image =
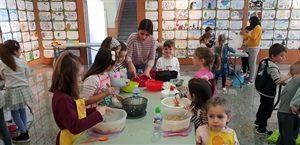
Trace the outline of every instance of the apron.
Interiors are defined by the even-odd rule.
[[[102,78],[101,76],[101,75],[97,75],[99,80],[99,85],[97,89],[95,91],[93,95],[93,96],[105,91],[106,89],[106,85],[107,83],[110,84],[110,79],[107,74],[106,74],[102,75],[103,76],[106,76],[106,78]],[[88,106],[88,108],[97,107],[98,105],[103,106],[109,106],[111,104],[112,100],[112,97],[113,96],[110,95],[106,96],[100,103],[100,101],[91,105]]]
[[[234,145],[235,143],[234,137],[234,133],[222,132],[218,131],[214,131],[210,129],[209,139],[208,141],[208,145]]]
[[[73,143],[82,133],[77,134],[75,135],[71,133],[70,132],[68,129],[63,129],[65,130],[61,130],[59,140],[60,141],[59,144],[62,145],[72,145]],[[86,117],[86,111],[84,99],[77,99],[76,101],[75,99],[77,111],[78,117],[78,119],[81,119]]]

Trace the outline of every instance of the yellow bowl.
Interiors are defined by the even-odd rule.
[[[134,81],[131,81],[130,80],[129,85],[121,87],[121,88],[124,92],[131,93],[133,90],[135,85],[139,85],[139,83]]]

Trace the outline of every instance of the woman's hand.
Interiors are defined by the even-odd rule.
[[[152,79],[150,75],[150,71],[145,70],[145,72],[141,75],[144,75],[148,77],[150,79]]]
[[[293,106],[294,107],[290,107],[292,113],[296,115],[298,112],[298,111],[297,107]]]
[[[109,107],[103,106],[99,106],[95,108],[97,109],[96,110],[103,116],[108,112],[113,112],[111,108]]]
[[[244,35],[245,33],[246,32],[242,31],[241,30],[240,35]]]
[[[129,62],[128,65],[128,72],[134,76],[135,78],[136,74],[136,69],[132,62]]]

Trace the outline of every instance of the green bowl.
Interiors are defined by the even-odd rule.
[[[121,87],[121,88],[124,92],[131,93],[133,90],[135,85],[139,85],[139,83],[134,81],[131,81],[130,80],[129,85]]]

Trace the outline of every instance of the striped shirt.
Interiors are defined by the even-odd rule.
[[[193,122],[195,126],[195,130],[196,129],[200,126],[208,123],[207,117],[205,112],[204,109],[198,109],[197,107],[193,107],[192,109],[192,113],[193,115],[191,119],[191,122]]]
[[[135,65],[139,65],[146,64],[146,62],[148,66],[153,67],[154,63],[155,55],[156,40],[150,35],[149,34],[149,38],[144,41],[139,40],[137,31],[135,32],[130,35],[127,41],[127,56],[126,63],[131,62]]]

